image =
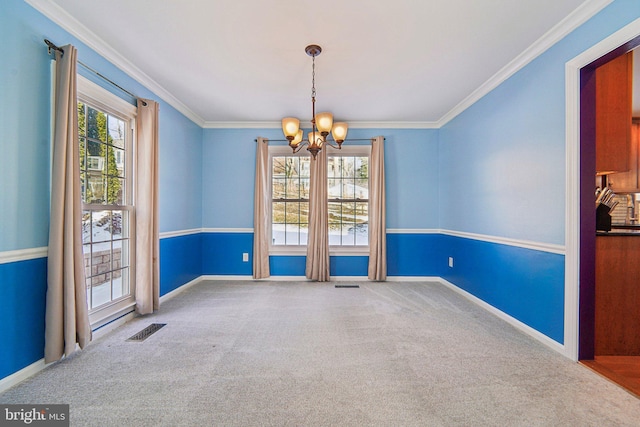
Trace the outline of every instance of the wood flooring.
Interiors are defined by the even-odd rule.
[[[579,362],[595,371],[624,388],[633,394],[640,398],[640,356],[595,356],[595,360],[583,360]]]

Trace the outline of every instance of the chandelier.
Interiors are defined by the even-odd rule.
[[[303,131],[300,127],[300,122],[298,118],[288,117],[282,119],[282,130],[294,153],[298,152],[303,146],[307,146],[307,150],[311,153],[315,160],[318,152],[321,151],[324,145],[328,145],[339,150],[346,137],[348,128],[347,122],[339,122],[333,123],[333,116],[330,112],[315,113],[316,92],[315,85],[315,57],[319,55],[322,50],[320,46],[316,45],[310,45],[305,48],[305,52],[312,57],[312,89],[311,93],[312,107],[312,120],[311,118],[312,130],[308,134],[307,141],[303,142]],[[330,132],[335,142],[326,139]]]

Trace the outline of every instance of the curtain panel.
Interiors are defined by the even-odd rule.
[[[136,310],[137,314],[148,314],[159,308],[159,248],[158,193],[158,134],[159,106],[157,102],[146,99],[139,99],[137,108],[136,131],[137,136],[136,141],[137,171],[135,211],[136,215],[136,279],[135,288]]]
[[[330,281],[330,264],[328,234],[328,203],[327,199],[328,195],[327,182],[327,148],[325,148],[317,154],[316,160],[311,160],[310,171],[309,212],[309,234],[307,246],[306,267],[306,277],[311,280],[320,281]]]
[[[56,50],[56,69],[53,153],[49,241],[48,245],[46,306],[45,311],[45,363],[53,362],[74,352],[77,344],[83,349],[91,340],[91,329],[89,319],[82,242],[82,214],[78,133],[76,72],[77,68],[77,51],[75,47],[69,45],[62,47],[64,54]]]
[[[269,162],[268,139],[257,137],[256,162],[255,189],[254,192],[254,234],[253,257],[253,278],[257,279],[270,277],[269,256],[270,217],[269,188],[270,184],[269,179]]]
[[[385,182],[384,159],[384,136],[378,136],[372,140],[370,175],[369,240],[370,249],[368,271],[368,279],[376,281],[382,281],[386,280],[387,274],[386,251],[386,205]]]

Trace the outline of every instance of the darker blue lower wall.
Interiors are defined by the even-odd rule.
[[[30,260],[0,264],[0,343],[0,379],[12,374],[39,360],[44,357],[44,342],[45,308],[47,281],[47,257]]]
[[[454,258],[454,268],[446,266],[440,276],[498,309],[562,344],[564,339],[564,255],[555,254],[529,249],[451,236],[442,236],[440,252],[446,264],[449,256]]]
[[[202,233],[160,239],[160,296],[164,295],[197,278],[202,275]]]
[[[446,264],[446,259],[441,250],[442,243],[441,240],[443,236],[439,234],[392,234],[387,234],[387,276],[440,276],[443,268]]]
[[[252,275],[253,237],[253,233],[236,233],[211,232],[202,234],[202,275]],[[244,263],[243,258],[244,252],[249,255],[248,261]]]

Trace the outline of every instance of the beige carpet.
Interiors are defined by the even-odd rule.
[[[132,321],[90,345],[86,350],[53,366],[0,395],[0,403],[69,403],[72,426],[474,426],[639,426],[640,400],[598,375],[556,353],[437,283],[359,283],[360,288],[336,289],[333,283],[242,282],[203,282],[165,303],[157,314]],[[126,342],[127,338],[155,321],[168,324],[142,343]]]

